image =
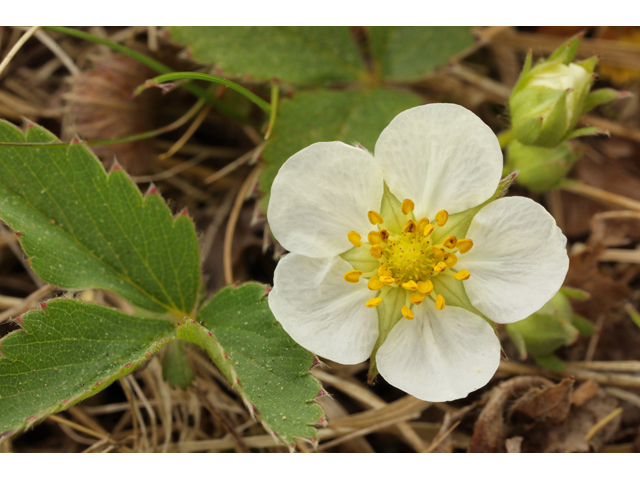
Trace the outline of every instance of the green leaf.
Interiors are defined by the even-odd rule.
[[[351,38],[348,27],[334,26],[322,27],[268,26],[234,27],[173,27],[170,31],[173,39],[188,46],[194,60],[207,64],[214,64],[227,75],[236,76],[249,75],[257,80],[270,80],[274,77],[286,82],[308,85],[360,80],[367,74],[359,51]]]
[[[436,68],[448,64],[452,56],[456,55],[472,45],[474,40],[469,27],[451,26],[414,27],[408,26],[381,27],[370,27],[371,50],[378,70],[384,79],[399,81],[409,81],[419,79]]]
[[[263,424],[267,430],[273,432],[291,448],[296,438],[304,438],[316,442],[317,434],[313,424],[324,421],[321,407],[312,400],[322,391],[319,382],[307,372],[314,365],[314,356],[294,342],[282,328],[270,311],[265,294],[265,286],[251,283],[237,288],[229,287],[218,293],[199,313],[198,319],[203,326],[196,322],[187,322],[178,329],[178,337],[200,345],[210,356],[229,381],[240,394],[248,408]]]
[[[196,377],[195,373],[188,359],[185,348],[188,348],[188,343],[182,340],[178,340],[169,343],[166,347],[162,357],[163,377],[171,387],[178,387],[184,390],[191,386]]]
[[[288,158],[300,150],[314,143],[339,140],[349,144],[358,142],[372,152],[379,135],[395,116],[405,110],[424,103],[420,97],[403,91],[386,89],[360,90],[332,91],[320,90],[297,94],[292,98],[281,101],[279,116],[270,139],[263,152],[263,158],[266,164],[260,179],[260,190],[267,195],[279,169]],[[266,196],[261,205],[265,212],[268,201]]]
[[[168,321],[147,319],[130,316],[109,308],[70,300],[52,300],[41,310],[30,311],[18,320],[23,328],[3,338],[1,342],[0,375],[0,439],[18,432],[49,415],[65,409],[97,393],[119,378],[133,371],[175,335],[175,325]]]
[[[14,146],[0,145],[0,216],[11,228],[20,233],[20,241],[35,273],[45,281],[67,289],[77,289],[95,287],[113,290],[134,304],[153,312],[169,312],[180,318],[191,313],[195,305],[200,279],[198,243],[194,225],[185,212],[174,219],[161,197],[152,190],[144,198],[125,172],[117,167],[108,175],[93,154],[84,145],[73,144],[67,146]],[[0,142],[39,143],[60,142],[55,136],[38,126],[29,125],[26,135],[8,122],[0,121]]]

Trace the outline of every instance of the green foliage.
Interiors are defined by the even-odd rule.
[[[420,97],[403,91],[386,89],[375,90],[313,91],[295,94],[293,98],[282,101],[278,120],[273,130],[272,137],[262,153],[266,165],[260,179],[260,190],[267,195],[270,189],[280,167],[291,155],[316,142],[339,140],[349,144],[357,142],[372,151],[379,135],[395,116],[404,110],[417,106],[423,103]],[[268,200],[266,196],[263,204],[265,212]]]
[[[166,347],[162,357],[163,377],[171,387],[178,387],[184,390],[191,386],[196,377],[187,356],[186,350],[188,347],[188,343],[179,339],[178,341],[170,342]]]
[[[296,438],[315,439],[317,434],[313,424],[322,420],[323,414],[321,407],[313,401],[321,389],[319,382],[307,372],[315,364],[313,355],[295,343],[282,328],[269,309],[264,286],[259,284],[246,284],[238,288],[228,287],[217,294],[199,313],[198,320],[201,324],[188,322],[178,330],[178,336],[200,345],[210,356],[229,381],[242,396],[247,406],[261,421],[265,427],[291,446]]]
[[[143,197],[124,171],[117,169],[107,174],[101,164],[87,148],[79,144],[72,144],[67,147],[3,146],[0,158],[0,213],[3,220],[14,230],[20,233],[20,241],[35,273],[49,283],[71,289],[96,287],[113,290],[134,304],[153,312],[169,312],[180,317],[191,314],[195,305],[200,279],[198,244],[194,224],[185,214],[174,219],[161,197],[153,192]],[[8,122],[0,121],[0,142],[59,143],[56,137],[41,127],[29,125],[26,135]]]
[[[18,320],[23,328],[2,339],[0,351],[4,357],[0,359],[0,438],[17,432],[50,414],[63,410],[82,400],[95,394],[119,378],[133,371],[175,335],[175,327],[171,322],[130,316],[109,308],[68,300],[59,299],[49,302],[43,309],[31,311]]]
[[[276,77],[282,81],[304,85],[316,85],[334,81],[340,82],[360,80],[366,73],[360,54],[350,35],[348,27],[275,27],[263,26],[241,27],[175,27],[171,28],[171,35],[173,39],[188,46],[194,59],[205,64],[213,64],[223,71],[224,75],[239,76],[248,75],[257,80],[270,80]]]
[[[377,68],[385,79],[397,81],[406,81],[417,80],[437,68],[448,64],[452,56],[461,52],[473,44],[474,40],[469,27],[451,26],[442,27],[380,26],[369,28],[371,44],[371,49]]]

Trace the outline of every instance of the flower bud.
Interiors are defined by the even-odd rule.
[[[580,151],[567,141],[553,148],[548,148],[524,145],[516,140],[513,140],[506,149],[506,170],[509,172],[519,170],[516,181],[530,190],[536,192],[543,192],[559,186],[571,168],[573,164],[581,155]]]
[[[582,33],[561,45],[548,59],[540,61],[532,68],[532,54],[529,52],[522,72],[509,100],[514,137],[523,144],[551,148],[556,146],[566,139],[584,135],[603,133],[602,129],[590,128],[574,129],[583,114],[597,105],[629,95],[625,92],[619,92],[609,89],[598,90],[590,92],[595,76],[594,71],[599,57],[593,57],[581,62],[573,62]]]
[[[560,361],[554,362],[549,362],[549,358],[555,358],[553,352],[562,346],[572,344],[578,337],[580,333],[587,334],[594,333],[588,328],[593,326],[585,319],[574,315],[571,305],[566,294],[561,290],[539,310],[522,321],[506,325],[506,331],[519,350],[523,359],[530,355],[545,366],[554,365],[562,365]]]

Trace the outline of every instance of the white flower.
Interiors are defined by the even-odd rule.
[[[318,355],[345,364],[359,363],[371,356],[373,373],[378,372],[391,384],[419,398],[433,402],[457,399],[487,384],[499,365],[500,345],[490,321],[509,323],[524,319],[544,305],[560,288],[568,267],[565,237],[542,206],[525,197],[496,198],[502,169],[502,153],[495,134],[476,116],[462,107],[449,104],[432,104],[407,110],[396,117],[382,133],[375,146],[375,157],[365,150],[338,142],[316,143],[293,155],[281,168],[273,184],[267,216],[274,236],[290,253],[278,263],[269,303],[274,315],[296,342]]]

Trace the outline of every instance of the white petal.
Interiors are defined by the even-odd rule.
[[[500,354],[500,343],[491,326],[480,317],[461,308],[448,306],[441,311],[435,309],[431,302],[427,301],[413,309],[415,316],[413,320],[402,319],[393,329],[386,340],[377,352],[376,359],[379,372],[392,385],[420,399],[437,402],[454,400],[465,397],[471,392],[483,386],[491,379],[499,364]]]
[[[292,252],[316,258],[332,257],[344,252],[353,246],[346,237],[350,231],[357,231],[365,240],[372,227],[367,216],[369,210],[379,211],[383,192],[382,173],[369,152],[340,142],[325,142],[311,145],[290,157],[280,169],[272,186],[267,216],[273,234],[283,247]]]
[[[543,207],[532,200],[524,197],[510,197],[497,200],[482,208],[472,220],[466,236],[474,241],[474,246],[468,253],[458,256],[457,269],[467,269],[471,275],[464,283],[467,295],[474,307],[494,321],[500,323],[511,323],[525,318],[539,309],[558,292],[565,278],[569,263],[566,247],[567,240],[553,218]]]
[[[382,167],[385,180],[391,191],[401,201],[408,198],[414,201],[416,218],[427,217],[432,219],[439,210],[446,210],[451,214],[479,205],[490,197],[495,191],[499,182],[503,166],[503,157],[496,134],[474,114],[463,107],[451,104],[430,104],[410,109],[398,115],[382,133],[376,144],[375,157]]]
[[[280,322],[287,333],[299,344],[318,355],[343,364],[354,364],[366,360],[370,355],[378,336],[378,318],[376,309],[366,307],[365,302],[376,295],[367,288],[367,281],[361,278],[358,284],[347,283],[342,276],[352,268],[347,262],[339,257],[327,259],[316,259],[294,254],[289,254],[280,260],[275,271],[274,286],[268,297],[270,307],[276,319]]]

